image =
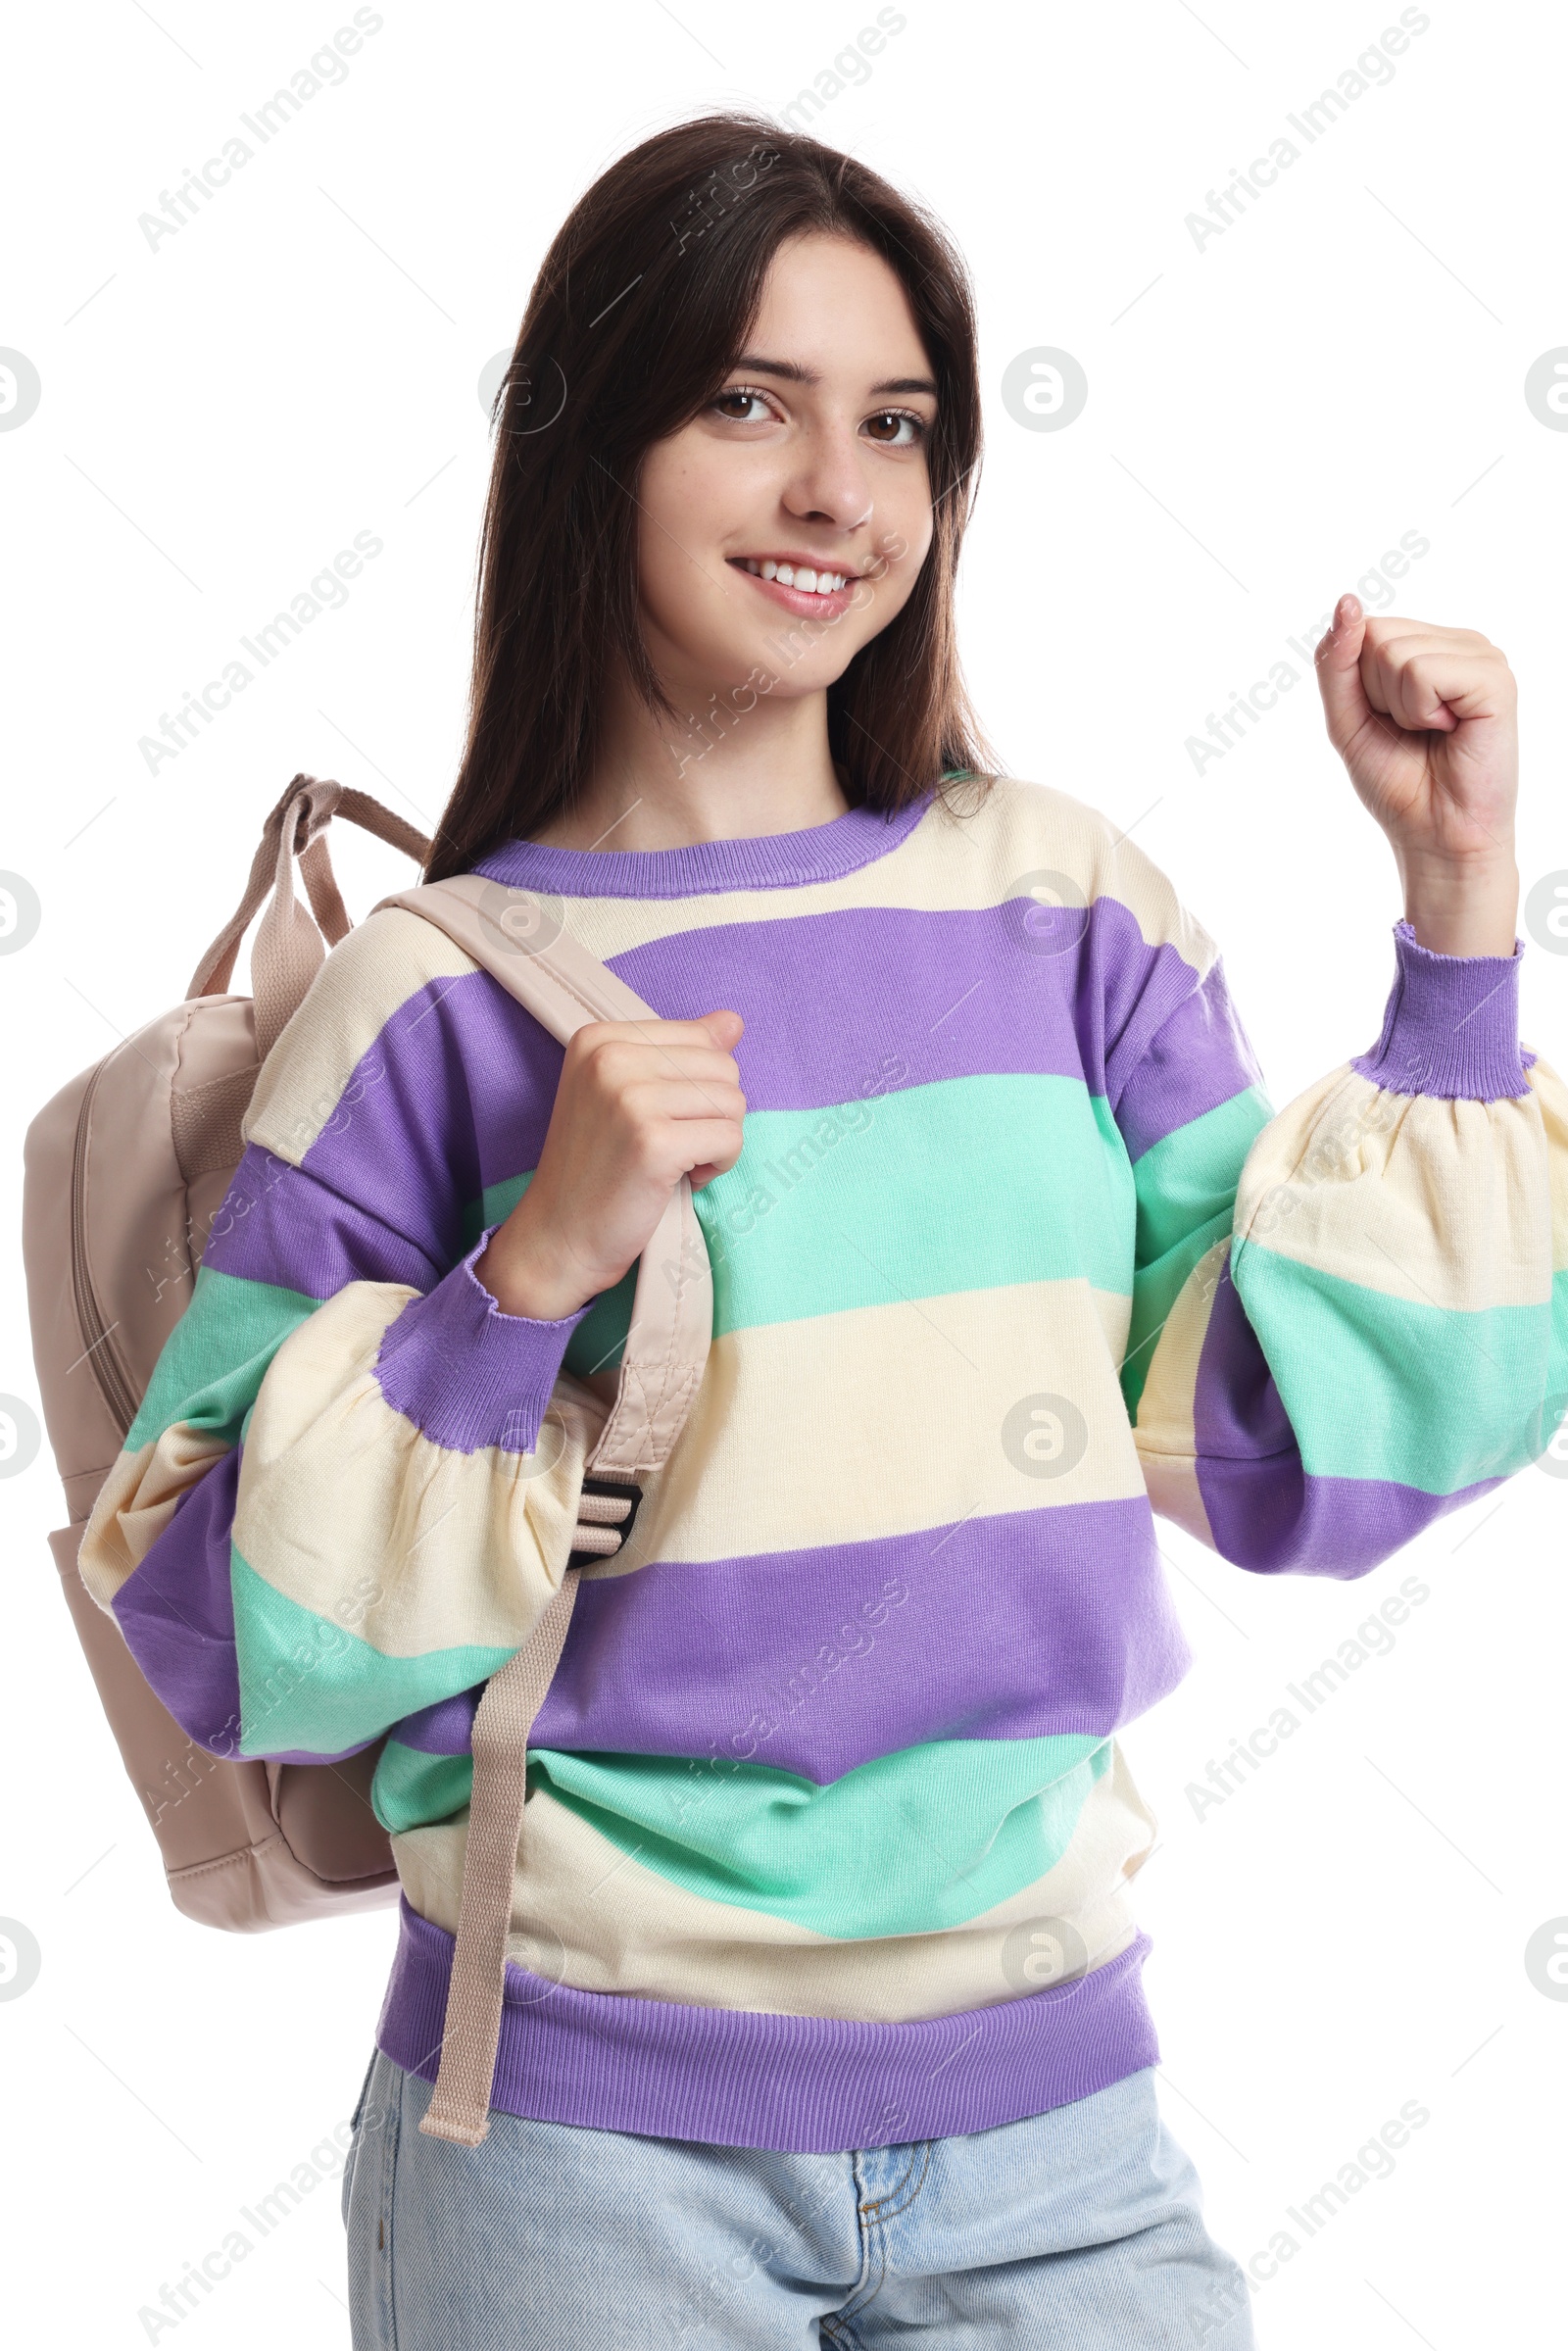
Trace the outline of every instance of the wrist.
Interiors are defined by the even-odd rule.
[[[1403,889],[1403,912],[1419,945],[1430,952],[1458,956],[1512,956],[1515,952],[1520,878],[1510,845],[1488,852],[1484,857],[1459,858],[1396,853]]]
[[[539,1235],[514,1231],[510,1219],[493,1233],[487,1247],[473,1262],[473,1274],[506,1315],[545,1322],[562,1321],[576,1313],[597,1295],[597,1289],[586,1282],[581,1270],[564,1262]]]

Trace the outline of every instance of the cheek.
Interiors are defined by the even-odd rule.
[[[684,601],[690,602],[690,583],[695,576],[691,562],[661,525],[657,516],[645,509],[640,512],[637,536],[638,600],[659,623],[680,609],[684,587]]]
[[[874,599],[871,608],[877,629],[887,624],[909,597],[923,565],[929,559],[936,528],[924,482],[910,483],[904,495],[882,499],[873,519],[873,539],[877,551],[889,564],[883,577],[865,582]]]
[[[720,550],[735,526],[735,485],[712,463],[706,463],[704,445],[682,448],[683,435],[670,443],[657,445],[647,456],[636,487],[638,582],[641,601],[658,623],[683,622],[687,629],[706,604],[717,610],[726,600],[727,584]]]

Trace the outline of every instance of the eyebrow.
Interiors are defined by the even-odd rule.
[[[822,378],[818,373],[795,363],[769,359],[754,354],[743,354],[734,364],[733,372],[747,370],[774,375],[785,380],[809,386],[818,384]],[[894,394],[938,394],[938,385],[931,377],[909,376],[882,380],[868,387],[873,395]]]

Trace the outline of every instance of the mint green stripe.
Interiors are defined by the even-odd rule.
[[[865,1306],[1074,1276],[1124,1297],[1133,1289],[1134,1176],[1108,1104],[1073,1077],[974,1076],[906,1089],[889,1097],[799,1111],[752,1111],[741,1160],[696,1195],[714,1272],[714,1335]],[[565,1354],[566,1367],[576,1373],[618,1362],[630,1321],[635,1268],[585,1316]],[[491,1186],[466,1215],[469,1240],[511,1211],[531,1172]]]
[[[1035,1739],[953,1740],[919,1744],[858,1767],[823,1787],[777,1768],[702,1759],[536,1750],[529,1765],[562,1801],[639,1864],[710,1900],[765,1913],[840,1938],[929,1933],[963,1924],[1043,1877],[1064,1854],[1089,1793],[1111,1760],[1111,1740],[1061,1735]]]
[[[1130,1292],[1133,1184],[1125,1150],[1110,1121],[1108,1136],[1081,1079],[988,1074],[913,1087],[886,1097],[814,1110],[751,1112],[741,1160],[698,1195],[697,1205],[715,1269],[715,1332],[773,1324],[855,1308],[1076,1276],[1109,1292]]]
[[[1157,1339],[1192,1269],[1213,1244],[1231,1232],[1238,1183],[1250,1144],[1275,1113],[1265,1095],[1250,1087],[1176,1129],[1144,1151],[1132,1166],[1137,1204],[1136,1271],[1129,1338],[1120,1381],[1130,1416],[1135,1417]]]
[[[1280,1255],[1254,1240],[1232,1258],[1232,1275],[1249,1319],[1257,1334],[1310,1475],[1393,1481],[1436,1495],[1451,1494],[1481,1479],[1510,1475],[1535,1456],[1556,1302],[1460,1311],[1396,1298]]]
[[[410,1714],[472,1687],[499,1669],[514,1651],[503,1647],[463,1645],[407,1657],[385,1656],[354,1633],[279,1593],[231,1547],[231,1579],[241,1703],[241,1754],[255,1756],[293,1751],[332,1755],[370,1739]]]
[[[1554,1273],[1551,1290],[1551,1314],[1546,1384],[1547,1400],[1558,1404],[1568,1390],[1568,1268]]]
[[[201,1267],[190,1302],[163,1347],[141,1405],[124,1443],[128,1452],[154,1442],[178,1421],[231,1444],[238,1442],[241,1422],[256,1396],[268,1367],[281,1344],[320,1302],[291,1290]]]
[[[379,1823],[393,1835],[451,1818],[470,1801],[473,1771],[472,1754],[435,1755],[417,1751],[389,1737],[384,1746],[372,1780],[371,1804]]]

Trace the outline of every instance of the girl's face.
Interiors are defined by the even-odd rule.
[[[647,451],[639,485],[638,559],[642,618],[650,655],[661,674],[696,707],[710,693],[743,686],[788,698],[822,691],[902,609],[929,547],[933,524],[925,445],[937,411],[934,373],[900,279],[881,259],[859,244],[815,232],[791,239],[774,255],[756,326],[718,394],[692,422]]]

